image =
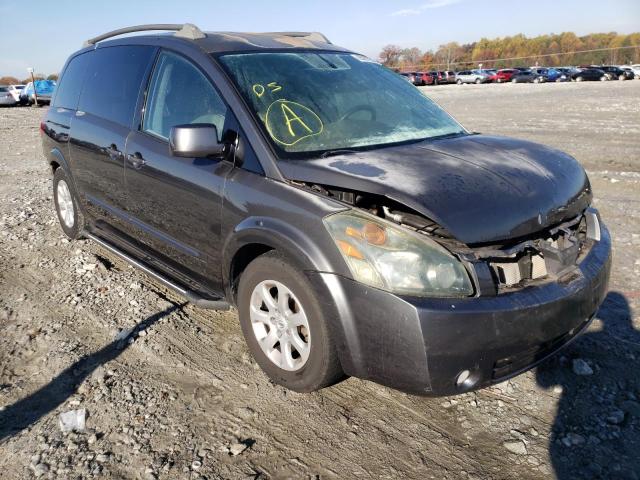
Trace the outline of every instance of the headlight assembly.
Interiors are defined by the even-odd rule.
[[[426,236],[407,231],[382,219],[352,211],[330,215],[323,220],[325,224],[347,264],[355,280],[376,287],[395,293],[416,296],[460,297],[473,295],[473,288],[466,270],[462,263],[441,246]]]

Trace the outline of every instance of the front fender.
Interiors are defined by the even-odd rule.
[[[338,254],[337,249],[326,231],[313,233],[326,245],[324,249],[320,247],[317,240],[313,239],[306,233],[290,224],[275,218],[260,216],[252,216],[245,219],[236,226],[225,241],[223,248],[223,276],[226,285],[229,281],[232,261],[237,252],[243,247],[250,244],[263,244],[280,251],[293,261],[303,270],[330,272],[349,275],[346,265]],[[327,247],[331,248],[333,254],[331,260],[326,252]],[[327,238],[332,243],[326,243]]]
[[[340,276],[351,277],[350,273],[335,244],[324,228],[312,232],[313,237],[307,233],[286,222],[270,217],[253,216],[247,218],[235,227],[225,242],[223,250],[223,275],[227,298],[232,299],[231,284],[231,270],[233,259],[243,246],[254,244],[265,245],[282,253],[304,271],[312,286],[322,307],[325,318],[335,336],[341,363],[345,372],[349,374],[358,370],[354,365],[354,359],[360,358],[360,341],[355,332],[350,304],[336,278]]]

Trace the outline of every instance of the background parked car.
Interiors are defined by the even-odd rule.
[[[635,78],[640,79],[640,64],[633,64],[635,65],[631,65],[630,67],[634,73],[635,74]]]
[[[408,79],[411,83],[415,85],[417,74],[417,72],[401,72],[400,75]]]
[[[579,71],[572,74],[571,76],[572,80],[579,82],[584,81],[594,81],[598,80],[603,81],[607,81],[609,78],[603,70],[596,68],[584,68]]]
[[[615,80],[613,79],[622,80],[630,80],[634,78],[635,74],[631,71],[625,70],[619,67],[615,66],[602,66],[600,69],[606,73],[610,80]]]
[[[434,77],[431,73],[432,72],[417,72],[415,78],[414,84],[420,86],[436,84]]]
[[[511,78],[511,83],[541,83],[546,82],[548,77],[543,73],[539,70],[547,70],[545,69],[538,69],[534,70],[525,70],[515,74]]]
[[[3,106],[12,106],[17,104],[15,103],[17,103],[8,86],[0,86],[0,105]]]
[[[500,83],[507,82],[511,80],[512,76],[520,72],[520,70],[514,69],[501,69],[496,72],[495,77],[495,82]]]
[[[433,85],[440,84],[455,83],[456,80],[455,73],[450,71],[431,71],[427,72],[433,77]]]
[[[50,104],[51,98],[56,86],[56,82],[52,80],[35,80],[35,93],[37,93],[37,99],[39,104]],[[29,82],[21,92],[20,95],[20,105],[31,105],[35,103],[34,82]]]
[[[23,89],[24,89],[25,85],[22,85],[17,84],[13,85],[9,85],[8,88],[10,92],[13,96],[17,103],[20,99],[20,94]]]
[[[463,71],[457,72],[456,77],[456,84],[473,83],[478,84],[482,83],[486,83],[489,81],[489,77],[484,73],[477,70],[467,70]]]

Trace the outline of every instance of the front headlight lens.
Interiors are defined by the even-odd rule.
[[[349,267],[354,279],[363,283],[399,294],[421,296],[458,297],[473,295],[473,289],[468,275],[462,263],[441,246],[427,237],[421,238],[416,234],[404,230],[384,220],[356,212],[350,211],[329,216],[324,219],[324,223]]]

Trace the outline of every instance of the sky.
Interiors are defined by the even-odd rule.
[[[7,75],[25,78],[29,66],[37,72],[47,74],[59,72],[67,57],[82,46],[84,40],[113,29],[145,23],[193,23],[206,31],[321,31],[334,43],[375,58],[383,46],[391,43],[406,47],[416,46],[423,50],[435,48],[452,40],[461,43],[522,33],[528,36],[572,31],[580,35],[599,32],[629,33],[640,30],[640,0],[333,0],[310,1],[294,0],[208,0],[153,0],[101,0],[30,0],[26,2],[0,0],[0,76]]]

